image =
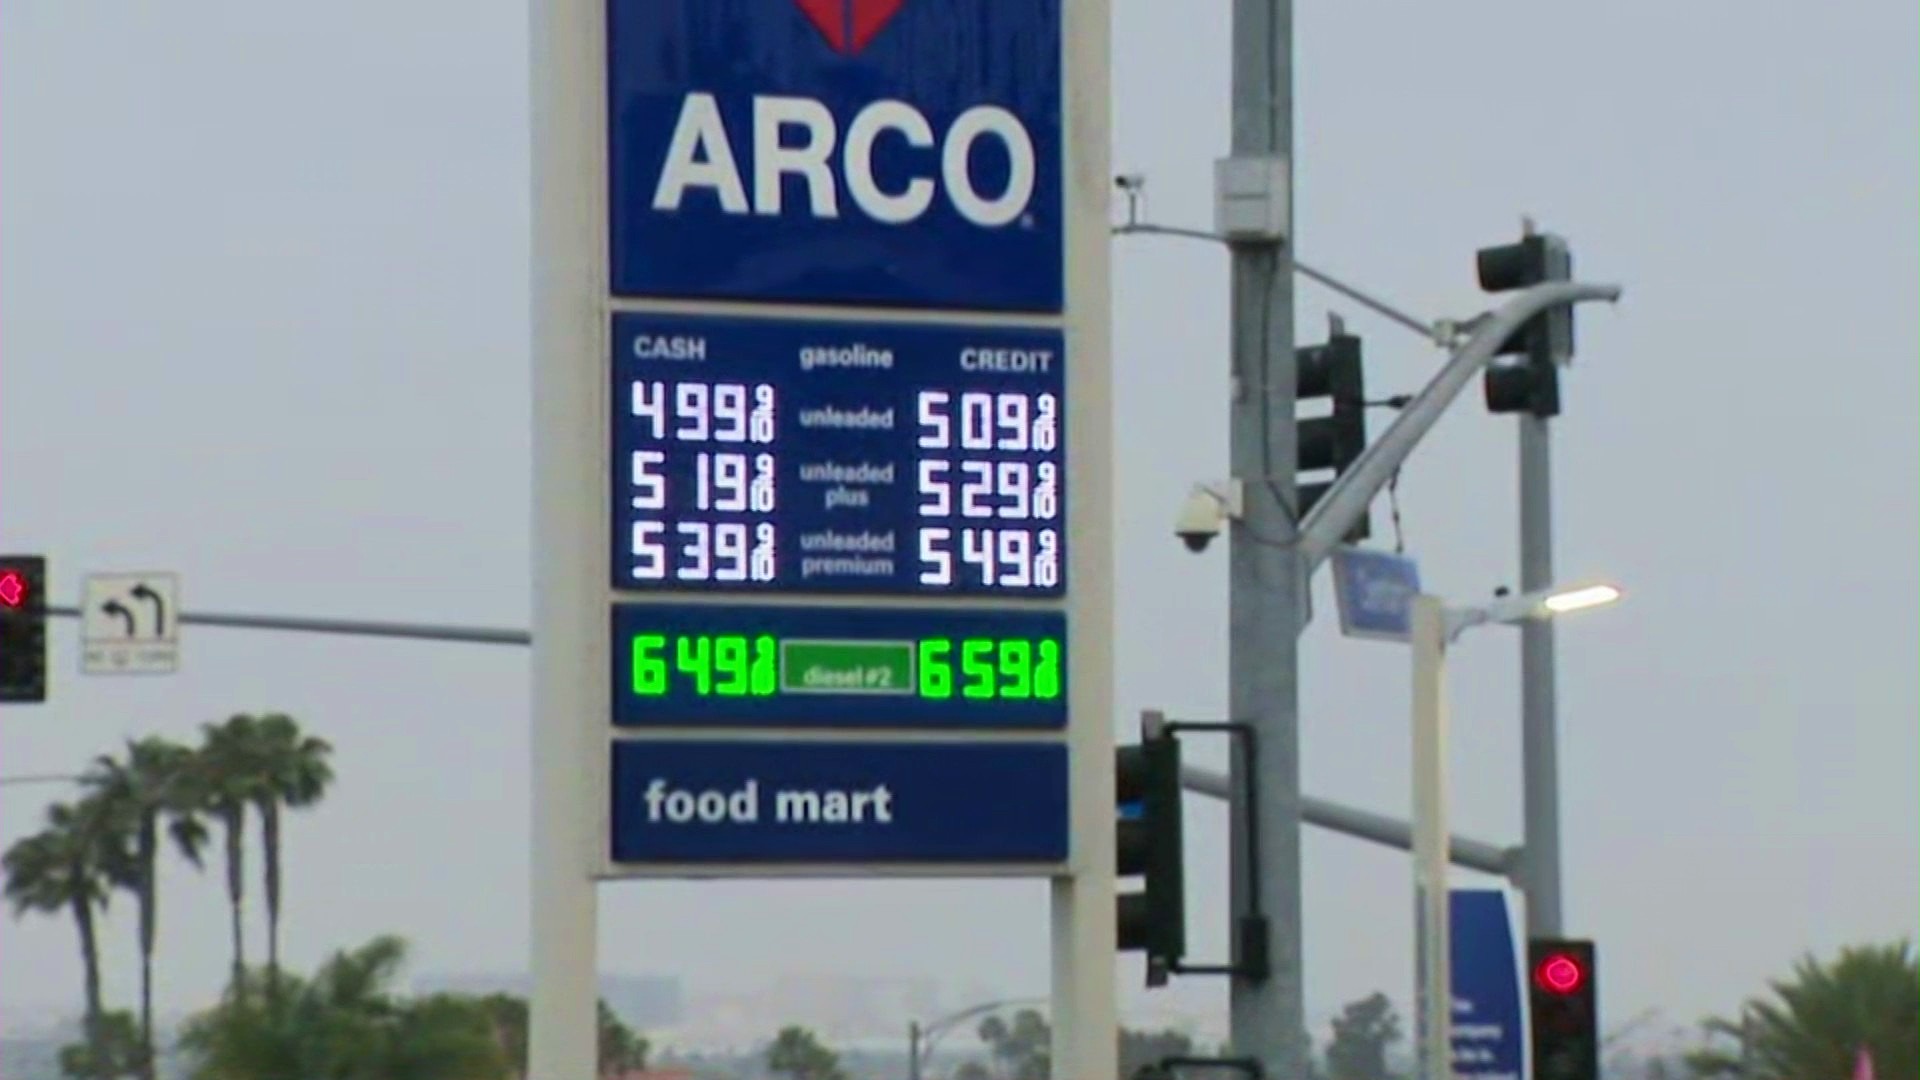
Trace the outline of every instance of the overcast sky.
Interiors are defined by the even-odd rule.
[[[1916,659],[1916,296],[1916,8],[1909,0],[1414,4],[1304,1],[1298,13],[1298,241],[1301,257],[1431,317],[1479,311],[1472,250],[1515,236],[1522,212],[1571,237],[1582,277],[1626,285],[1619,309],[1587,309],[1555,436],[1560,570],[1620,579],[1630,603],[1566,625],[1560,636],[1567,923],[1605,948],[1604,1010],[1614,1021],[1656,1005],[1678,1020],[1729,1007],[1804,951],[1912,934],[1920,905]],[[62,601],[89,570],[176,570],[191,608],[523,626],[528,618],[525,11],[520,3],[11,0],[0,8],[0,546],[50,553]],[[339,782],[324,805],[287,828],[287,957],[297,967],[383,931],[411,937],[423,969],[519,968],[526,952],[527,672],[522,650],[192,629],[173,678],[81,678],[73,625],[56,626],[52,702],[0,715],[0,773],[70,770],[132,733],[190,737],[200,722],[244,710],[287,710],[338,745]],[[1188,483],[1225,473],[1225,258],[1207,245],[1130,239],[1116,247],[1121,704],[1205,717],[1224,710],[1225,558],[1187,554],[1169,528]],[[604,890],[604,966],[726,984],[804,969],[920,973],[1015,993],[1045,986],[1041,884],[631,884]],[[1117,0],[1117,168],[1147,173],[1154,219],[1206,225],[1213,159],[1227,147],[1227,2]],[[1514,422],[1485,414],[1472,389],[1422,448],[1400,486],[1407,542],[1434,588],[1469,599],[1515,577]],[[1305,777],[1309,793],[1399,815],[1407,810],[1406,657],[1398,647],[1339,639],[1324,577],[1303,652]],[[1403,999],[1411,983],[1409,865],[1400,853],[1314,832],[1306,842],[1307,993],[1316,1014],[1380,987]],[[1519,834],[1517,643],[1490,631],[1463,644],[1455,671],[1457,827],[1502,844]],[[219,879],[170,867],[162,892],[162,1008],[199,1004],[218,991],[228,959]],[[0,922],[0,1010],[80,1001],[77,949],[67,920]],[[1207,803],[1190,814],[1196,954],[1224,951],[1224,812]],[[1415,336],[1342,303],[1380,393],[1417,388],[1439,357]],[[120,899],[107,929],[109,998],[133,1000],[132,907]],[[0,843],[34,828],[48,788],[0,787]],[[1320,336],[1331,296],[1303,284],[1301,338]],[[1139,1004],[1137,958],[1122,965],[1129,1003]]]

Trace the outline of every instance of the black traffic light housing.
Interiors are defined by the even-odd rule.
[[[1345,332],[1337,322],[1326,343],[1296,349],[1296,401],[1304,402],[1322,398],[1330,399],[1331,411],[1323,415],[1297,418],[1298,470],[1301,474],[1332,471],[1332,479],[1297,484],[1302,517],[1331,488],[1333,481],[1346,472],[1365,449],[1367,438],[1362,339]],[[1370,536],[1370,516],[1364,512],[1344,539],[1354,544]]]
[[[1560,413],[1558,368],[1574,354],[1574,318],[1572,305],[1560,305],[1525,322],[1498,350],[1497,356],[1522,356],[1518,362],[1498,363],[1488,369],[1483,378],[1487,408],[1494,413],[1528,413],[1543,419]],[[1572,280],[1572,256],[1565,241],[1557,235],[1529,232],[1519,242],[1478,250],[1476,257],[1477,276],[1484,291],[1501,292],[1547,283]]]
[[[1146,732],[1140,743],[1116,748],[1117,876],[1144,878],[1141,890],[1119,895],[1117,947],[1122,952],[1141,951],[1148,955],[1148,985],[1161,985],[1185,955],[1184,864],[1179,743],[1171,731]]]
[[[0,703],[42,703],[47,697],[46,558],[38,555],[0,555]]]
[[[1531,939],[1528,944],[1528,983],[1532,1048],[1533,1080],[1599,1080],[1599,1041],[1594,942],[1574,939]]]

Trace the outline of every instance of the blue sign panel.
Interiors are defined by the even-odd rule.
[[[1333,552],[1332,567],[1343,634],[1350,637],[1405,641],[1409,638],[1412,598],[1420,592],[1418,564],[1411,558],[1387,552],[1353,547],[1340,547]]]
[[[752,592],[1059,596],[1065,585],[1064,346],[1058,331],[657,316],[615,314],[612,412],[613,588]]]
[[[607,0],[611,291],[617,295],[1057,313],[1063,301],[1062,34],[1059,0]]]
[[[1066,746],[1055,743],[927,743],[618,741],[612,749],[611,857],[615,863],[1055,863],[1068,856],[1068,763]]]
[[[935,728],[1062,729],[1067,721],[1066,619],[1058,611],[970,611],[645,604],[622,604],[613,608],[613,720],[617,726]]]
[[[1477,890],[1455,889],[1450,894],[1452,1025],[1452,1052],[1455,1075],[1463,1080],[1524,1080],[1523,1062],[1525,1033],[1519,948],[1506,892],[1496,889]]]

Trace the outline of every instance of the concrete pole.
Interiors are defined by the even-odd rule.
[[[1447,634],[1445,611],[1439,598],[1421,594],[1414,599],[1411,618],[1412,686],[1412,808],[1415,891],[1419,914],[1416,922],[1418,1006],[1417,1047],[1420,1080],[1451,1080],[1450,911],[1447,842],[1447,717],[1445,677]]]
[[[591,780],[609,773],[606,715],[606,529],[595,502],[606,498],[604,408],[604,229],[597,217],[601,127],[602,6],[593,0],[531,0],[530,13],[532,280],[532,654],[531,677],[532,772],[529,1080],[596,1080],[597,900],[592,873],[603,785]]]
[[[1521,626],[1523,797],[1523,877],[1529,937],[1555,937],[1563,933],[1557,744],[1554,620],[1534,618]],[[1519,435],[1521,591],[1526,593],[1553,585],[1551,478],[1549,420],[1522,414]]]
[[[1302,624],[1302,561],[1291,545],[1297,526],[1294,313],[1290,252],[1274,245],[1240,245],[1232,254],[1232,404],[1230,432],[1232,474],[1245,484],[1244,514],[1230,532],[1230,716],[1255,725],[1257,760],[1250,763],[1235,749],[1235,792],[1242,790],[1237,771],[1251,767],[1258,789],[1258,892],[1268,919],[1267,949],[1272,974],[1259,982],[1235,976],[1230,985],[1230,1031],[1234,1053],[1260,1060],[1271,1078],[1305,1077],[1308,1061],[1302,972],[1300,771],[1298,751],[1297,643]],[[1237,157],[1292,157],[1292,0],[1233,0],[1231,153]],[[1236,811],[1231,904],[1235,918],[1249,911],[1255,868],[1245,865],[1244,813]]]
[[[1070,367],[1066,425],[1074,495],[1067,501],[1071,599],[1068,613],[1073,697],[1069,734],[1071,768],[1069,809],[1073,847],[1069,873],[1050,882],[1052,1059],[1053,1080],[1110,1080],[1118,1074],[1116,839],[1113,724],[1115,551],[1111,511],[1114,504],[1109,201],[1111,186],[1111,6],[1107,0],[1082,0],[1061,4],[1068,89],[1066,267],[1069,304],[1065,346],[1076,367]]]

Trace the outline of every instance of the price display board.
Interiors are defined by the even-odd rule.
[[[613,320],[612,451],[613,586],[616,590],[1018,597],[1060,597],[1066,587],[1064,341],[1059,331],[786,320],[747,320],[620,313]]]
[[[963,611],[628,603],[613,608],[612,713],[617,726],[1062,729],[1067,721],[1066,616],[1058,611]]]

